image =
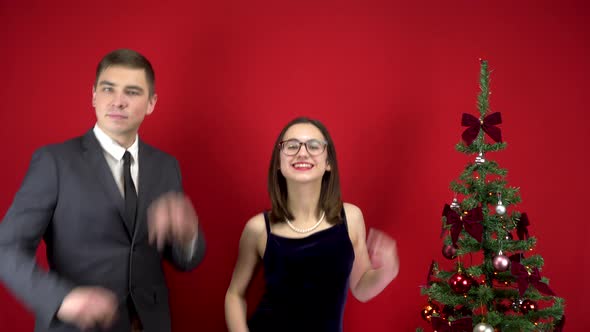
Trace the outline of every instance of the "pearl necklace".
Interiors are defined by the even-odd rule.
[[[298,233],[308,233],[314,230],[321,224],[324,219],[325,215],[325,212],[322,212],[322,215],[320,219],[312,226],[308,228],[301,228],[295,227],[286,217],[285,220],[286,221],[288,226],[294,231]]]

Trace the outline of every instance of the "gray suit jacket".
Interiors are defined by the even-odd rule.
[[[92,129],[83,136],[58,144],[46,146],[35,152],[24,180],[0,226],[0,279],[36,316],[35,331],[78,331],[75,327],[60,321],[55,316],[65,296],[76,286],[101,286],[114,291],[120,301],[118,320],[110,331],[130,332],[130,324],[125,300],[131,295],[146,332],[170,332],[170,321],[168,292],[162,267],[162,257],[166,258],[179,270],[189,270],[197,266],[204,256],[205,242],[201,230],[191,260],[181,251],[168,247],[161,253],[148,243],[146,212],[151,202],[165,192],[182,190],[180,171],[176,159],[140,141],[139,146],[139,187],[136,226],[133,232],[124,216],[124,202]],[[41,239],[45,240],[49,272],[36,265],[35,253]]]

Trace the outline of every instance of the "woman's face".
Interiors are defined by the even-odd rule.
[[[280,168],[281,172],[288,182],[303,183],[320,181],[326,171],[330,171],[330,166],[327,161],[327,151],[326,146],[327,142],[319,129],[313,125],[308,123],[302,123],[291,126],[285,133],[282,140],[280,152]]]

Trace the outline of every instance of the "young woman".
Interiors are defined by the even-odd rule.
[[[342,202],[335,148],[327,129],[318,121],[306,118],[298,118],[287,124],[278,137],[272,154],[268,178],[268,188],[272,205],[271,210],[257,215],[248,221],[241,236],[237,262],[225,299],[226,321],[230,332],[287,331],[311,331],[334,332],[342,331],[343,313],[349,286],[356,299],[365,302],[378,294],[398,275],[399,263],[395,241],[379,231],[371,231],[367,243],[363,217],[359,208],[351,204]],[[247,320],[245,294],[256,268],[261,261],[264,267],[265,293],[257,309],[249,321]]]

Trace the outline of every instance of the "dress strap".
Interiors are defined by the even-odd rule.
[[[270,221],[269,214],[268,216],[269,211],[264,211],[263,215],[264,215],[265,224],[267,233],[267,235],[269,235],[271,234],[270,225]]]
[[[347,220],[344,207],[342,207],[341,214],[340,214],[344,225],[347,225]]]

